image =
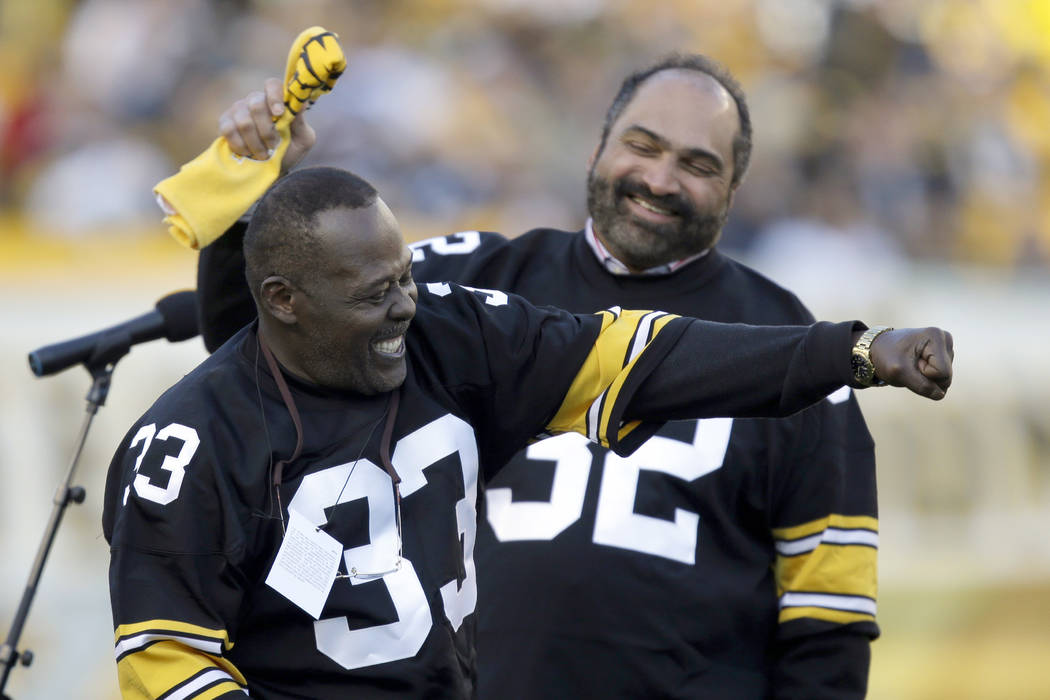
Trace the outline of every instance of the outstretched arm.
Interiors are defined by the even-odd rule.
[[[625,419],[670,420],[720,415],[747,416],[783,416],[792,414],[844,385],[861,386],[853,380],[850,361],[852,347],[864,329],[858,324],[837,324],[819,323],[809,327],[758,327],[735,324],[712,324],[698,321],[692,324],[639,388],[626,411]],[[952,379],[953,344],[951,335],[939,328],[889,330],[876,338],[870,349],[877,376],[889,385],[903,387],[935,401],[944,397]],[[752,356],[764,358],[760,363],[745,359]],[[696,377],[706,377],[706,382],[698,383]]]

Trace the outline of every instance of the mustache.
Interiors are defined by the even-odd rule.
[[[614,187],[614,193],[617,199],[628,196],[636,196],[645,200],[682,218],[690,218],[695,216],[695,211],[690,202],[683,196],[679,194],[656,195],[642,182],[626,177],[617,181]]]
[[[375,335],[373,339],[376,340],[385,340],[393,338],[406,333],[410,325],[410,321],[403,321],[384,329]]]

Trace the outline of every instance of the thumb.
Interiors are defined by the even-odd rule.
[[[281,165],[282,172],[287,172],[296,166],[314,146],[316,141],[316,132],[305,119],[305,109],[290,122],[290,144]]]

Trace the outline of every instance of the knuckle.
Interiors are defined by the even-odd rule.
[[[251,115],[246,108],[240,108],[231,113],[231,119],[234,125],[239,128],[244,128],[252,123]]]

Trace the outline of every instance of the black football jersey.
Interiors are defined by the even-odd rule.
[[[850,388],[844,387],[810,409],[786,419],[713,419],[670,423],[632,455],[624,458],[572,434],[541,441],[520,452],[488,485],[476,550],[479,574],[478,637],[481,698],[847,698],[865,695],[869,639],[876,637],[877,505],[873,443]],[[463,232],[413,245],[417,280],[443,279],[513,291],[535,302],[584,313],[616,304],[633,308],[655,308],[722,322],[776,325],[810,323],[813,317],[794,295],[716,250],[668,276],[614,276],[603,269],[581,234],[539,229],[509,241],[493,233]]]
[[[714,416],[722,393],[749,394],[744,401],[725,401],[743,410],[789,412],[783,394],[820,395],[845,373],[843,359],[853,325],[767,330],[704,323],[659,311],[607,310],[584,316],[535,307],[502,292],[430,282],[421,289],[416,317],[406,337],[407,371],[396,414],[388,396],[365,397],[288,378],[290,399],[286,399],[262,360],[254,327],[247,327],[159,399],[128,433],[110,464],[102,524],[111,548],[110,582],[119,683],[124,697],[197,698],[236,697],[276,698],[397,697],[470,697],[474,691],[474,613],[479,595],[473,555],[478,525],[479,487],[537,434],[576,432],[625,456],[652,436],[660,424],[641,419],[689,413]],[[343,569],[316,620],[265,583],[293,512],[338,541]],[[718,351],[705,372],[690,358],[729,340],[742,346],[738,359]],[[772,374],[783,386],[751,379],[745,369],[758,363],[778,367]],[[679,378],[682,391],[653,390]],[[797,365],[784,357],[816,359]]]
[[[104,531],[112,549],[111,585],[119,679],[124,697],[241,697],[247,688],[253,698],[470,697],[474,684],[473,618],[477,578],[473,562],[478,484],[539,432],[581,429],[601,393],[594,438],[628,451],[656,428],[620,419],[631,392],[630,374],[645,375],[674,344],[684,320],[666,314],[609,312],[583,317],[533,308],[497,292],[472,293],[445,283],[421,288],[417,316],[407,337],[408,372],[393,425],[390,460],[401,481],[398,513],[390,476],[380,466],[380,433],[389,405],[386,396],[362,397],[287,379],[304,429],[300,455],[284,467],[279,487],[269,488],[275,463],[292,455],[298,434],[259,350],[254,328],[247,328],[165,394],[129,432],[113,460],[105,489]],[[344,545],[344,575],[355,561],[374,571],[394,562],[400,519],[403,557],[395,570],[368,580],[337,578],[318,621],[263,583],[279,548],[289,508],[301,513]]]

